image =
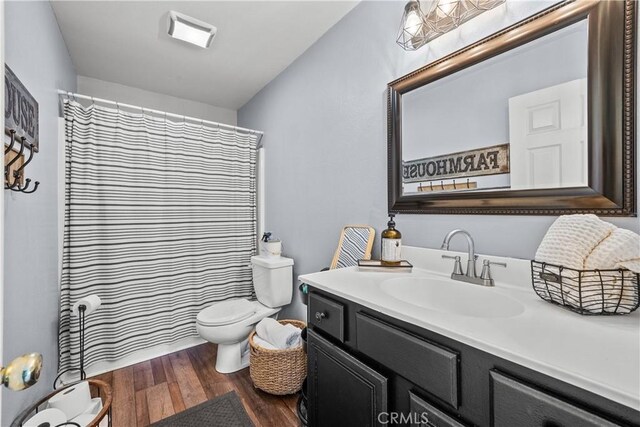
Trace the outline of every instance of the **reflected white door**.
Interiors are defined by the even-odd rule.
[[[586,79],[580,79],[514,97],[509,99],[510,166],[511,172],[511,187],[515,189],[536,188],[579,187],[587,185],[588,162],[586,116]]]

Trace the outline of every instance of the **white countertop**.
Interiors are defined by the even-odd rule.
[[[437,275],[443,278],[449,277],[453,262],[440,259],[444,251],[420,248],[404,247],[402,255],[414,265],[412,273],[364,272],[354,267],[303,275],[298,279],[315,287],[403,321],[432,331],[605,397],[636,410],[640,410],[640,309],[629,315],[611,316],[584,316],[545,302],[537,296],[531,286],[530,261],[510,258],[482,257],[478,261],[478,267],[482,266],[482,258],[507,262],[507,269],[491,268],[497,286],[482,289],[515,299],[525,307],[522,313],[509,318],[471,317],[440,311],[430,310],[392,297],[382,290],[381,283],[388,279],[402,277],[420,277]],[[466,254],[460,254],[465,266]],[[464,284],[470,287],[479,287],[472,284]]]

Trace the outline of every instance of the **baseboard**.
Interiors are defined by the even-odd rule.
[[[150,348],[138,351],[117,361],[109,362],[98,362],[85,369],[87,378],[91,377],[115,370],[130,366],[145,361],[166,355],[175,352],[206,343],[207,341],[199,337],[189,337],[173,343],[158,345]],[[61,380],[63,384],[69,384],[79,380],[79,374],[75,372],[62,374]]]

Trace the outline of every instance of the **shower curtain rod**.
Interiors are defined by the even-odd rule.
[[[262,148],[262,143],[261,143],[264,132],[251,129],[234,126],[193,117],[175,114],[153,109],[104,99],[70,92],[61,90],[58,90],[58,95],[62,97],[65,96],[68,98],[78,98],[92,101],[92,103],[98,102],[125,108],[141,110],[143,112],[149,112],[167,117],[172,117],[180,119],[198,122],[203,124],[207,124],[226,129],[255,134],[258,136],[256,147],[257,149]]]

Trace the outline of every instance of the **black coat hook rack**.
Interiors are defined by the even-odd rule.
[[[38,104],[36,100],[9,67],[5,64],[4,82],[5,86],[4,121],[4,133],[10,140],[5,143],[5,136],[2,137],[2,143],[5,147],[4,154],[4,188],[15,192],[32,193],[36,191],[39,185],[37,181],[31,187],[31,179],[25,179],[25,168],[33,160],[34,154],[39,151],[39,127]]]
[[[40,183],[36,180],[32,188],[31,185],[32,180],[28,178],[24,179],[24,169],[33,159],[34,154],[37,150],[32,144],[28,143],[26,137],[17,137],[15,129],[9,129],[10,143],[5,149],[4,153],[5,157],[5,168],[4,170],[5,184],[4,188],[13,191],[28,194],[32,193],[36,191]],[[22,162],[17,168],[13,167],[20,159]],[[14,149],[16,143],[20,144],[19,148]],[[28,155],[24,152],[28,150]]]

